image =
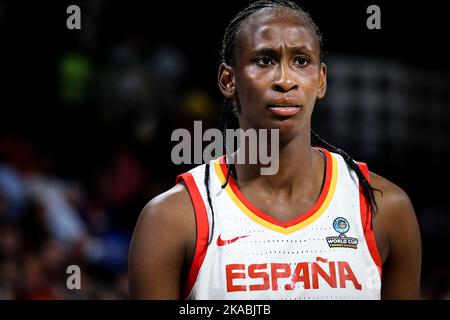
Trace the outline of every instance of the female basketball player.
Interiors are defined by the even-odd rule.
[[[420,288],[421,246],[418,225],[412,205],[404,191],[386,179],[369,171],[365,164],[355,162],[344,152],[325,142],[311,130],[311,116],[316,99],[322,99],[326,90],[326,66],[321,60],[321,36],[310,16],[294,4],[286,1],[258,1],[242,11],[232,20],[225,33],[218,83],[221,91],[226,98],[223,128],[233,128],[237,122],[241,129],[280,129],[279,171],[274,175],[260,175],[260,165],[233,164],[236,154],[228,155],[229,162],[222,157],[180,176],[176,186],[149,202],[143,210],[137,224],[130,251],[129,269],[131,298],[162,299],[418,299]],[[328,148],[311,147],[311,133]]]

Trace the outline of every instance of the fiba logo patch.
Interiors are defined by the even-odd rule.
[[[326,237],[327,242],[330,248],[334,248],[338,247],[349,248],[357,249],[358,239],[351,237],[347,237],[346,234],[350,229],[350,224],[346,219],[342,217],[337,217],[333,222],[333,227],[335,231],[339,233],[339,236]]]

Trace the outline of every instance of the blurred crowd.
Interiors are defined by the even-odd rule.
[[[59,108],[48,118],[33,119],[39,122],[39,132],[32,130],[28,133],[20,125],[3,128],[0,135],[0,299],[127,299],[127,256],[134,225],[142,208],[151,198],[173,186],[176,175],[190,168],[186,166],[173,166],[170,157],[170,152],[175,142],[171,143],[171,132],[176,128],[193,128],[193,120],[202,120],[204,126],[215,126],[220,108],[212,97],[205,91],[185,83],[187,64],[182,53],[174,48],[164,45],[156,48],[147,56],[142,56],[131,41],[112,48],[105,62],[94,66],[87,55],[72,51],[64,55],[59,62],[58,101]],[[78,265],[81,271],[81,290],[69,290],[65,284],[69,276],[67,269],[70,265]]]

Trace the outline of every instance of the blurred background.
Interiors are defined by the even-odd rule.
[[[127,254],[135,222],[142,208],[151,198],[173,186],[176,175],[193,167],[172,165],[169,154],[175,143],[170,141],[171,132],[177,128],[193,129],[193,120],[202,120],[204,129],[217,126],[223,101],[216,83],[220,44],[226,24],[247,1],[145,1],[76,0],[38,3],[0,2],[0,299],[127,299]],[[329,85],[326,98],[317,104],[312,127],[325,139],[349,152],[357,160],[367,162],[371,170],[401,186],[409,195],[415,207],[421,229],[423,246],[422,299],[450,299],[450,257],[445,245],[450,241],[450,215],[448,201],[450,118],[450,83],[449,50],[444,44],[448,18],[442,4],[434,0],[417,7],[405,2],[369,1],[324,3],[308,1],[298,3],[312,15],[324,35],[325,61],[328,65]],[[77,4],[81,9],[81,30],[67,30],[67,6]],[[381,30],[367,30],[367,6],[377,4],[381,9]],[[74,264],[80,266],[82,290],[68,290],[66,268]]]

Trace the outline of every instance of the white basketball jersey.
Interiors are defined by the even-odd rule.
[[[178,177],[177,181],[184,181],[193,203],[196,218],[197,236],[194,258],[184,290],[185,298],[194,299],[380,299],[381,277],[381,261],[371,226],[371,213],[360,188],[356,174],[348,169],[347,165],[341,156],[321,148],[316,148],[324,153],[326,160],[326,171],[324,184],[320,195],[313,208],[305,213],[299,212],[298,217],[288,222],[279,221],[246,200],[231,177],[226,187],[222,188],[227,172],[224,156],[211,162],[209,179],[211,200],[214,210],[214,226],[207,196],[205,181],[205,165],[201,165]],[[368,170],[366,164],[357,163],[368,179]],[[208,240],[211,235],[213,239],[208,246]]]

